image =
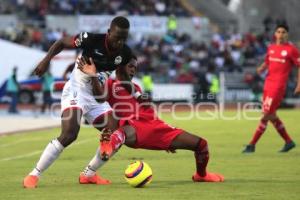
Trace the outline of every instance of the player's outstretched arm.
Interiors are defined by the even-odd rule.
[[[49,66],[50,62],[53,57],[59,53],[65,48],[75,48],[73,44],[73,37],[67,36],[59,40],[58,40],[51,46],[46,55],[43,59],[37,66],[34,71],[36,75],[41,76],[46,72]]]
[[[300,93],[300,67],[298,67],[298,74],[297,81],[297,85],[294,92],[295,95],[299,95]]]

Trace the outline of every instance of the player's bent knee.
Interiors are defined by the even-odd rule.
[[[62,133],[60,137],[58,137],[59,142],[65,147],[66,147],[76,140],[78,135],[79,134],[66,133]]]
[[[207,140],[206,140],[202,138],[201,137],[196,148],[196,151],[203,152],[208,152],[209,151],[208,148],[208,144]]]

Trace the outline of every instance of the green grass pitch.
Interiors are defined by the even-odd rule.
[[[91,128],[82,128],[77,141],[64,151],[60,157],[43,175],[37,189],[31,190],[25,190],[22,186],[22,179],[34,166],[38,159],[41,152],[50,140],[58,136],[60,129],[55,129],[0,137],[0,200],[7,200],[53,200],[58,199],[71,200],[80,200],[99,199],[103,200],[124,199],[133,200],[160,199],[164,200],[183,199],[223,199],[300,199],[300,148],[295,148],[291,152],[283,154],[277,152],[283,145],[283,141],[278,135],[271,124],[257,145],[256,153],[251,155],[243,155],[241,152],[244,146],[250,139],[259,121],[242,119],[238,120],[224,120],[220,119],[212,120],[201,120],[194,118],[187,120],[174,120],[169,114],[165,114],[161,117],[171,124],[206,138],[209,142],[210,154],[209,171],[222,173],[225,177],[225,183],[193,183],[191,177],[195,170],[193,152],[178,150],[176,154],[169,154],[163,151],[134,150],[124,146],[99,172],[104,177],[110,179],[113,183],[107,186],[87,185],[78,185],[78,177],[79,173],[93,156],[98,145],[97,131]],[[150,165],[153,171],[153,181],[148,187],[139,189],[132,188],[126,183],[123,176],[126,167],[131,161],[141,159]],[[299,110],[283,110],[278,113],[284,122],[288,131],[298,145],[300,143],[300,137]],[[236,115],[236,111],[229,111],[224,114],[228,117]],[[182,112],[176,115],[183,117],[190,114]],[[257,112],[252,116],[260,116]]]

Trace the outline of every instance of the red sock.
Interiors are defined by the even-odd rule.
[[[265,131],[267,127],[267,121],[263,120],[261,120],[256,130],[250,143],[251,145],[255,145],[261,136]]]
[[[125,131],[124,133],[123,129],[119,129],[117,130],[111,134],[110,139],[111,144],[114,152],[116,150],[123,144],[124,144],[125,140]]]
[[[291,142],[292,140],[288,134],[282,121],[278,118],[276,120],[272,122],[272,123],[274,127],[280,135],[285,141],[287,143]]]
[[[207,142],[206,140],[201,138],[197,147],[194,154],[196,161],[196,166],[198,175],[202,176],[202,177],[206,176],[206,169],[209,159],[209,154]]]

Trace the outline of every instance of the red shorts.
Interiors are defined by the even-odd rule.
[[[273,90],[264,90],[263,97],[263,113],[268,114],[272,114],[276,113],[276,111],[280,105],[282,100],[284,97],[285,91]]]
[[[144,119],[134,120],[136,119],[132,119],[130,120],[126,120],[120,121],[120,126],[124,125],[127,123],[135,128],[136,132],[136,143],[134,147],[134,148],[138,148],[154,150],[169,150],[172,142],[176,137],[182,133],[183,133],[183,130],[171,126],[159,119],[148,120]]]

